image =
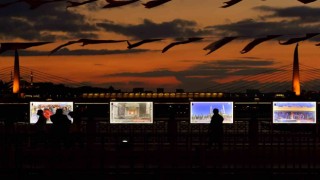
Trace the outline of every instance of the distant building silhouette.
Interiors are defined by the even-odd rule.
[[[135,93],[140,93],[144,92],[144,88],[133,88],[132,92]]]
[[[184,89],[176,89],[176,93],[184,93]]]
[[[157,91],[155,92],[160,93],[164,93],[164,88],[157,88]]]

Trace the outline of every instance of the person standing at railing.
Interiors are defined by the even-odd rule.
[[[43,143],[47,141],[47,126],[46,128],[47,119],[44,115],[43,109],[42,111],[41,109],[37,111],[38,119],[39,120],[35,123],[34,128],[35,126],[35,141],[36,145],[38,143]]]
[[[216,108],[214,109],[213,110],[213,115],[210,122],[208,131],[209,137],[208,148],[212,148],[213,142],[215,145],[218,149],[222,149],[223,139],[223,124],[224,118],[219,114],[219,110]]]
[[[64,144],[65,145],[69,145],[69,133],[71,122],[66,115],[63,114],[63,110],[61,109],[57,109],[56,112],[56,114],[52,115],[50,118],[53,124],[52,128],[53,132],[53,135],[54,143],[58,143],[58,146],[62,141]]]

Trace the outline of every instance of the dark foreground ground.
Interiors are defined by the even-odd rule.
[[[246,122],[240,122],[224,127],[224,135],[223,147],[219,149],[215,147],[207,148],[208,139],[205,125],[191,125],[179,123],[177,130],[174,134],[169,134],[165,123],[157,122],[153,125],[132,126],[128,125],[114,125],[99,123],[91,130],[84,128],[80,134],[70,134],[67,143],[53,143],[51,135],[47,134],[40,138],[34,132],[29,125],[19,124],[11,131],[2,130],[1,136],[0,155],[0,179],[7,179],[107,179],[213,179],[237,178],[248,179],[320,179],[320,143],[317,128],[313,126],[307,126],[302,128],[298,126],[274,126],[260,122],[256,132],[252,132]]]

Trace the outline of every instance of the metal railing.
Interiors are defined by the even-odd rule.
[[[151,125],[146,124],[138,125],[117,125],[97,121],[91,130],[87,129],[87,123],[83,122],[80,133],[70,133],[67,143],[54,143],[49,133],[40,138],[34,131],[32,125],[21,123],[16,124],[11,129],[1,126],[0,165],[0,171],[5,172],[44,173],[52,170],[72,173],[97,172],[102,174],[123,173],[135,174],[140,173],[160,173],[169,172],[195,174],[202,172],[209,173],[219,172],[230,173],[238,173],[248,171],[259,173],[263,169],[262,173],[287,172],[293,172],[314,173],[320,170],[319,152],[320,152],[318,133],[316,125],[296,126],[288,126],[276,125],[259,118],[257,127],[252,134],[248,120],[235,121],[233,125],[224,125],[223,149],[214,148],[207,149],[208,137],[207,132],[208,124],[191,124],[182,118],[178,120],[176,132],[169,134],[166,119],[156,121]]]

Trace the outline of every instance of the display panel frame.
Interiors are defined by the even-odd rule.
[[[37,122],[38,118],[37,111],[40,109],[44,110],[45,116],[48,117],[54,114],[56,109],[61,108],[65,110],[63,110],[63,114],[67,115],[68,119],[73,123],[73,118],[69,115],[69,112],[74,111],[75,106],[73,101],[30,101],[29,104],[29,122],[30,124],[34,124]],[[52,124],[52,123],[49,117],[47,120],[47,124]],[[55,107],[50,107],[50,106],[54,106]],[[67,109],[66,111],[65,109],[66,107]],[[41,108],[38,107],[41,106]]]
[[[114,101],[110,102],[110,109],[109,107],[110,115],[110,124],[153,124],[154,109],[154,105],[153,102],[149,101],[132,101],[134,102],[128,101]],[[140,112],[143,111],[144,107],[139,105],[144,104],[145,104],[145,108],[146,114],[144,115],[148,117],[140,117]],[[119,119],[121,118],[116,118],[115,116],[120,113],[118,112],[121,111],[121,113],[125,113],[122,115],[127,117]],[[120,107],[119,104],[121,104],[121,105],[121,109],[117,107]],[[133,108],[139,108],[139,112],[138,110]],[[126,108],[131,108],[127,111]],[[139,117],[136,117],[137,113]],[[138,118],[139,119],[134,119],[134,118]],[[125,105],[130,105],[128,106]]]
[[[219,112],[224,118],[223,124],[233,124],[234,120],[234,102],[232,101],[191,101],[190,104],[190,124],[209,124],[211,120],[211,118],[213,114],[213,109],[215,108],[219,109]],[[202,113],[204,113],[205,118],[204,120],[201,114]],[[227,110],[226,108],[224,105],[227,105]],[[195,106],[193,105],[197,105],[197,107]]]
[[[315,101],[273,101],[272,106],[272,122],[275,124],[316,124],[317,122],[317,102]],[[283,120],[279,119],[283,116]],[[286,106],[286,104],[291,105],[291,106]],[[300,109],[296,109],[297,107],[299,108],[300,106]],[[281,104],[281,107],[277,107],[280,106]]]

